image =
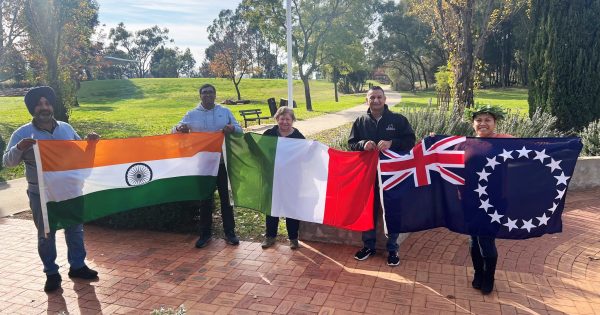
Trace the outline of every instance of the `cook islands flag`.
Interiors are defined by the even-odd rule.
[[[378,167],[380,186],[388,232],[398,233],[419,231],[443,226],[458,233],[509,239],[523,239],[562,231],[561,217],[568,187],[582,144],[580,138],[484,138],[435,136],[423,139],[409,152],[399,152],[385,151],[381,153]]]

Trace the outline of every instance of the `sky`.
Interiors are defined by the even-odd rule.
[[[223,9],[235,9],[242,0],[98,0],[100,26],[103,32],[107,36],[110,29],[116,27],[119,22],[124,22],[126,29],[130,32],[151,27],[157,25],[161,28],[169,28],[169,37],[173,39],[174,43],[167,46],[178,46],[183,52],[187,47],[191,50],[199,67],[204,58],[204,51],[210,44],[208,37],[207,28]]]

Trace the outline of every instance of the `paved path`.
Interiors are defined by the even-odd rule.
[[[185,306],[190,314],[424,314],[428,315],[461,314],[600,314],[600,191],[596,190],[569,192],[563,217],[565,232],[522,241],[497,240],[500,257],[495,288],[491,295],[484,296],[470,287],[471,269],[467,251],[467,237],[441,229],[412,233],[400,248],[401,265],[389,268],[382,253],[361,263],[353,259],[354,247],[303,241],[299,250],[293,251],[281,243],[267,250],[261,249],[259,243],[243,242],[237,247],[229,246],[217,239],[204,249],[193,248],[197,236],[143,231],[120,231],[91,226],[86,227],[86,243],[89,265],[101,273],[97,282],[73,281],[66,276],[68,269],[63,232],[57,235],[59,263],[63,277],[62,290],[47,295],[41,290],[45,279],[41,274],[42,266],[37,256],[35,229],[31,222],[17,219],[0,219],[0,314],[55,314],[63,311],[69,314],[147,314],[154,308]]]
[[[0,218],[29,209],[29,204],[28,199],[26,195],[27,183],[24,177],[19,179],[12,180],[5,182],[0,182]]]
[[[347,123],[352,122],[358,117],[366,112],[367,108],[367,104],[362,104],[351,108],[337,112],[295,122],[294,126],[298,128],[304,135],[308,137],[321,131],[338,127]],[[386,103],[391,106],[401,102],[401,96],[398,92],[386,90]],[[248,131],[258,132],[262,132],[274,125],[273,121],[271,124],[263,125],[254,125],[247,128]]]
[[[324,130],[335,128],[349,122],[353,121],[367,110],[367,104],[363,104],[335,113],[327,114],[302,121],[298,121],[294,124],[307,137]],[[0,218],[8,216],[29,209],[28,199],[26,193],[27,184],[24,177],[3,183],[0,183]],[[400,93],[393,91],[386,91],[387,101],[388,105],[394,105],[401,101],[401,97]],[[247,131],[259,132],[262,133],[274,124],[268,125],[260,125],[250,126]]]

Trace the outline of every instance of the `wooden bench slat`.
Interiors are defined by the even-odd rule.
[[[265,119],[269,119],[272,117],[263,116],[259,116],[262,115],[262,111],[259,109],[251,109],[249,110],[240,110],[239,112],[242,116],[244,120],[245,128],[247,128],[247,122],[250,121],[258,121],[259,126],[260,125],[260,121]],[[249,116],[253,116],[251,115],[256,115],[256,117],[246,117]]]

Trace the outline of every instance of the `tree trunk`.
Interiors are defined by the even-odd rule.
[[[68,111],[65,105],[62,90],[60,84],[58,66],[57,58],[54,56],[46,56],[47,62],[48,84],[54,89],[56,96],[56,104],[54,104],[54,117],[58,120],[63,121],[68,123],[69,116],[68,115]]]
[[[425,89],[428,89],[428,83],[426,71],[423,63],[420,57],[418,57],[417,60],[423,76],[423,80],[425,81]]]
[[[458,114],[462,114],[465,108],[468,108],[472,106],[474,102],[473,91],[473,77],[471,73],[473,66],[473,59],[472,54],[467,54],[458,59],[453,62],[454,72],[454,112]]]
[[[300,76],[304,86],[305,97],[306,101],[306,107],[307,111],[312,111],[312,107],[310,91],[308,76],[301,73],[300,72]]]
[[[335,102],[339,102],[338,95],[337,85],[337,81],[335,81],[333,82],[334,86]]]
[[[458,55],[453,57],[452,64],[454,68],[454,83],[455,87],[454,92],[454,113],[462,115],[464,109],[472,106],[474,102],[473,92],[474,84],[474,69],[473,42],[472,27],[473,5],[473,1],[467,1],[467,4],[463,10],[469,11],[462,14],[462,32],[457,40],[458,42]]]
[[[237,99],[238,101],[241,100],[241,94],[239,88],[239,83],[241,82],[237,81],[236,83],[235,77],[232,81],[235,87],[237,95]]]

